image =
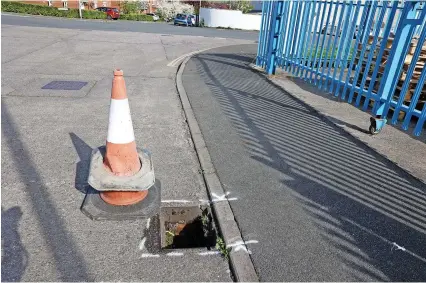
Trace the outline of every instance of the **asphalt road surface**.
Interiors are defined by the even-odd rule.
[[[256,45],[242,45],[217,48],[196,55],[188,61],[183,74],[183,84],[198,122],[217,173],[224,188],[234,200],[230,202],[244,240],[255,242],[247,246],[252,252],[251,257],[261,281],[426,281],[426,275],[426,194],[425,185],[407,174],[390,162],[334,125],[320,117],[314,110],[274,85],[261,74],[247,66],[255,59]]]
[[[227,30],[223,30],[211,28],[202,28],[175,26],[170,23],[152,23],[132,21],[110,21],[88,20],[57,18],[35,16],[29,16],[9,14],[1,14],[1,25],[12,25],[38,27],[58,28],[105,31],[118,31],[137,32],[163,34],[182,35],[229,38],[251,40],[258,40],[258,31],[253,31]]]

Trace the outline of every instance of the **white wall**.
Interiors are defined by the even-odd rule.
[[[200,21],[204,20],[204,25],[208,27],[217,27],[232,28],[248,30],[260,30],[261,20],[261,15],[257,15],[243,14],[241,11],[229,10],[213,9],[207,8],[200,8]]]

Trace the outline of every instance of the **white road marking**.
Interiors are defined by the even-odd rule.
[[[169,67],[177,67],[185,58],[196,54],[199,53],[203,52],[207,50],[212,49],[213,48],[208,48],[204,49],[195,51],[182,55],[179,57],[173,60],[169,63],[166,65]]]

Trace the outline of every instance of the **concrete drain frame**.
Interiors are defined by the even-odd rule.
[[[210,206],[201,205],[197,206],[165,207],[160,207],[160,228],[161,248],[163,251],[178,250],[195,249],[206,248],[210,250],[214,249],[216,244],[216,239],[218,235],[214,222]]]

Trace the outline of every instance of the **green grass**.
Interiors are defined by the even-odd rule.
[[[315,58],[315,54],[317,59],[321,58],[325,60],[326,59],[336,58],[338,54],[338,50],[337,48],[333,49],[334,48],[329,48],[328,51],[325,47],[324,49],[321,53],[321,48],[319,45],[317,50],[314,48],[306,50],[305,54],[305,58],[309,58],[310,55],[312,59]],[[354,50],[354,48],[350,48],[349,53],[348,60],[349,62],[352,58]],[[342,59],[345,55],[342,51],[341,54]],[[316,54],[315,52],[316,50]],[[321,56],[322,54],[322,58]]]

